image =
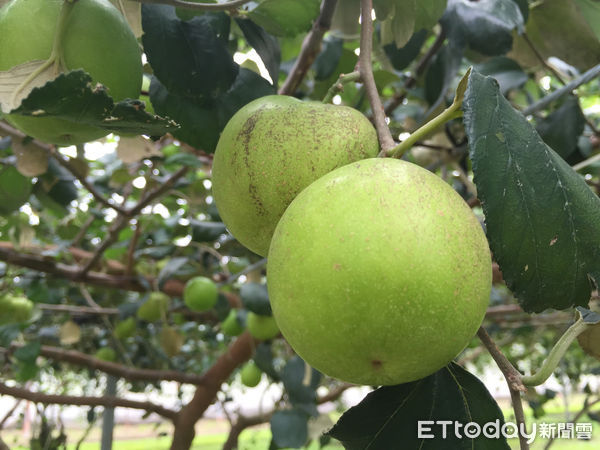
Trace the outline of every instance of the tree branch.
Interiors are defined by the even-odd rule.
[[[153,403],[148,401],[143,402],[113,397],[72,396],[68,395],[58,395],[35,392],[30,391],[24,388],[15,387],[11,387],[0,381],[0,394],[11,396],[15,398],[28,400],[35,403],[86,406],[119,407],[138,409],[152,412],[169,419],[173,421],[177,419],[177,413],[172,410]]]
[[[380,156],[385,156],[389,150],[395,146],[393,138],[387,125],[384,109],[377,90],[372,70],[372,36],[373,32],[372,15],[372,0],[361,0],[361,23],[360,52],[358,69],[365,87],[366,93],[369,100],[373,116],[373,119],[378,136],[381,149]]]
[[[323,0],[321,6],[320,14],[314,23],[312,28],[305,38],[302,45],[301,50],[294,64],[285,81],[279,90],[279,95],[293,95],[304,78],[309,69],[312,65],[321,48],[321,45],[325,32],[329,30],[335,9],[337,0]]]
[[[89,368],[132,381],[146,381],[150,382],[165,381],[172,381],[199,386],[207,383],[205,376],[171,370],[165,370],[143,369],[125,366],[120,364],[102,360],[78,351],[70,350],[49,346],[42,346],[40,350],[40,355],[49,359],[68,363]],[[11,352],[22,346],[20,345],[12,345],[10,349],[0,347],[0,351]]]
[[[522,376],[518,370],[512,365],[497,346],[484,328],[480,327],[477,334],[481,341],[488,350],[502,372],[507,382],[511,396],[515,418],[518,427],[520,446],[521,450],[529,450],[529,445],[525,436],[525,418],[520,393],[527,391],[521,380]]]

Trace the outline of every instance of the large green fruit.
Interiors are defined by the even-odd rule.
[[[251,102],[238,111],[227,124],[218,143],[213,162],[212,177],[214,199],[220,215],[230,231],[242,244],[257,254],[266,256],[275,226],[288,205],[301,190],[320,177],[336,168],[355,161],[375,156],[379,149],[376,132],[370,122],[358,111],[348,107],[300,101],[292,97],[272,95],[260,98]]]
[[[248,387],[254,387],[258,385],[262,377],[262,372],[254,362],[250,361],[243,366],[241,370],[241,380],[244,385]]]
[[[210,278],[199,276],[188,280],[185,286],[183,296],[184,302],[191,310],[200,312],[208,310],[214,307],[218,299],[218,290],[216,285]]]
[[[117,356],[115,350],[109,347],[103,347],[99,349],[98,349],[94,356],[98,359],[109,362],[113,362],[116,360]]]
[[[489,299],[492,275],[490,253],[487,241],[479,222],[459,195],[437,176],[413,164],[393,159],[370,159],[350,164],[329,173],[305,189],[289,206],[278,225],[272,241],[268,258],[268,289],[274,316],[283,335],[298,354],[313,367],[333,377],[353,383],[371,385],[394,385],[423,378],[448,364],[469,342],[482,322]]]
[[[82,69],[89,73],[93,80],[108,88],[108,92],[116,101],[139,97],[142,80],[142,68],[139,44],[122,15],[108,0],[78,0],[74,5],[67,20],[62,48],[65,71]],[[6,71],[17,65],[34,60],[47,60],[50,56],[57,28],[57,23],[63,0],[11,0],[0,11],[0,71]],[[51,117],[29,117],[9,114],[6,119],[25,133],[46,142],[62,145],[71,145],[90,141],[108,134],[105,130],[90,126]]]

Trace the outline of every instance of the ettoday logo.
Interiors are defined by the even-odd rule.
[[[418,421],[418,431],[417,438],[422,439],[433,439],[437,438],[446,439],[452,435],[459,439],[465,438],[474,439],[482,435],[487,438],[494,439],[507,438],[505,439],[524,437],[529,444],[533,443],[539,433],[539,437],[546,438],[580,439],[585,440],[591,439],[592,423],[563,423],[553,424],[543,423],[539,424],[533,423],[529,433],[524,424],[517,424],[509,422],[503,424],[498,420],[481,425],[475,422],[463,423],[449,420],[427,421]]]

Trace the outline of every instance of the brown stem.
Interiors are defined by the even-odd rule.
[[[47,405],[52,404],[66,405],[87,406],[120,407],[144,410],[158,414],[173,421],[178,417],[175,411],[147,401],[143,402],[114,397],[101,397],[61,395],[47,394],[29,391],[28,389],[16,387],[11,387],[0,381],[0,394],[12,396],[13,397]]]
[[[234,341],[229,348],[203,376],[207,383],[198,387],[191,401],[181,409],[176,421],[170,450],[184,450],[189,449],[194,438],[195,434],[194,426],[214,400],[222,384],[227,381],[237,367],[250,359],[254,351],[256,343],[252,336],[246,331]]]
[[[60,312],[68,313],[74,315],[92,315],[96,314],[105,315],[118,315],[119,313],[118,308],[99,308],[83,306],[46,304],[38,303],[35,305],[43,311]]]
[[[374,124],[378,135],[381,151],[380,155],[385,156],[388,150],[395,146],[393,138],[387,125],[383,105],[379,96],[375,82],[372,69],[372,41],[373,27],[371,14],[372,12],[372,0],[361,0],[361,22],[360,53],[358,67],[372,111]]]
[[[285,81],[279,90],[279,95],[293,95],[304,78],[309,69],[312,65],[321,48],[321,45],[325,32],[329,30],[336,5],[337,0],[323,0],[321,6],[320,14],[314,23],[311,30],[304,39],[300,52],[294,64]]]
[[[510,389],[512,390],[526,392],[526,388],[521,381],[522,374],[510,363],[483,327],[480,327],[477,333],[477,335],[481,341],[488,350],[505,377]]]
[[[514,413],[519,432],[520,450],[529,450],[529,445],[525,436],[526,430],[525,418],[520,393],[527,391],[521,380],[522,376],[518,370],[512,365],[497,346],[484,328],[480,327],[477,333],[478,337],[490,353],[503,374],[507,382],[511,396]]]
[[[57,361],[65,362],[85,367],[96,370],[132,381],[146,381],[150,382],[165,381],[172,381],[200,386],[209,383],[206,376],[172,370],[165,370],[143,369],[125,366],[121,364],[105,361],[75,350],[66,350],[61,348],[49,346],[42,346],[40,352],[41,356]],[[10,349],[0,347],[0,351],[9,352],[13,351],[22,345],[12,345]]]

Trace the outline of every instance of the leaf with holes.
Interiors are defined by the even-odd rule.
[[[515,293],[524,309],[529,312],[539,312],[549,308],[564,309],[575,305],[584,306],[588,304],[594,278],[597,284],[600,277],[600,200],[588,187],[583,179],[555,152],[545,144],[529,122],[502,96],[495,80],[474,72],[470,77],[463,105],[465,127],[469,142],[475,180],[486,219],[488,240],[508,286]]]

